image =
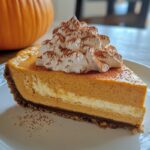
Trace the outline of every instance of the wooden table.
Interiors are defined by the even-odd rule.
[[[118,50],[122,55],[124,59],[127,59],[135,61],[150,66],[150,29],[139,29],[126,27],[110,26],[97,25],[99,32],[99,33],[108,35],[110,38],[112,44],[116,46]],[[15,52],[0,52],[0,64],[4,63],[6,61],[10,58],[14,56],[17,53]],[[35,43],[35,44],[39,43],[45,39],[49,37],[50,37],[50,32],[52,31],[50,31],[47,33]]]

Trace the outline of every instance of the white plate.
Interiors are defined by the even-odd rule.
[[[47,121],[37,121],[39,116],[39,111],[32,112],[31,109],[23,108],[19,106],[15,103],[11,94],[6,84],[0,87],[0,150],[35,150],[33,149],[40,150],[60,150],[58,149],[65,150],[110,150],[108,149],[115,150],[146,150],[150,149],[150,104],[148,100],[150,100],[150,90],[149,88],[147,93],[146,104],[145,104],[148,109],[146,113],[144,122],[145,126],[145,132],[141,134],[132,135],[129,131],[122,129],[102,129],[92,124],[88,123],[75,121],[56,116],[52,114],[42,112],[42,116],[47,116],[47,120],[52,120],[53,122],[49,124]],[[129,61],[125,61],[125,64],[133,70],[147,83],[150,89],[150,72],[150,68],[134,62]],[[31,115],[27,116],[27,113],[33,115],[33,121]],[[27,122],[23,119],[26,115]],[[32,124],[34,127],[34,129],[31,129]],[[34,123],[34,119],[36,120]],[[22,123],[22,125],[18,124]]]

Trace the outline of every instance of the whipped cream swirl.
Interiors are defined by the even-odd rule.
[[[38,59],[37,57],[36,65],[41,66],[43,66],[51,70],[58,71],[63,71],[69,73],[73,72],[76,73],[86,73],[90,71],[94,71],[105,72],[109,70],[111,68],[121,67],[122,63],[122,59],[121,55],[117,53],[117,51],[115,47],[111,45],[109,45],[109,39],[107,36],[98,34],[98,33],[97,29],[93,26],[89,26],[84,22],[79,22],[76,17],[72,17],[71,19],[65,22],[63,22],[56,28],[53,31],[52,39],[44,41],[40,49],[40,53]]]

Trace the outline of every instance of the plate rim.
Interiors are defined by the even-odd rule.
[[[136,61],[135,60],[127,59],[123,59],[124,62],[135,63],[133,64],[140,65],[142,67],[144,67],[150,70],[150,66]]]

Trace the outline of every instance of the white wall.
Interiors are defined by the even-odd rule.
[[[76,0],[53,0],[53,2],[55,13],[55,21],[60,21],[65,20],[69,18],[74,15],[75,11]],[[85,6],[84,9],[84,14],[85,18],[87,16],[93,16],[97,15],[100,16],[101,14],[101,16],[105,15],[106,11],[106,2],[102,1],[101,2],[95,1],[88,1],[90,2],[86,2],[84,6]]]
[[[75,4],[76,0],[53,0],[54,9],[55,15],[55,21],[59,21],[58,20],[60,21],[65,20],[73,16],[75,11]]]

